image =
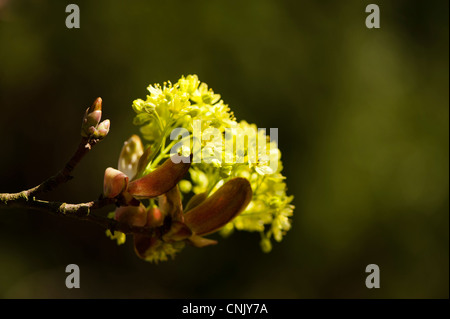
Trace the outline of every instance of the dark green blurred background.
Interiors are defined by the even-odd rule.
[[[449,69],[449,1],[274,1],[76,1],[81,10],[81,29],[65,28],[67,1],[0,1],[0,133],[3,139],[0,161],[0,192],[14,192],[36,185],[59,170],[77,146],[82,112],[100,95],[104,102],[104,117],[112,120],[110,135],[85,158],[74,172],[76,179],[43,198],[81,203],[99,197],[105,167],[116,166],[122,142],[138,129],[131,124],[134,114],[130,105],[135,98],[145,98],[147,85],[194,73],[218,92],[239,118],[266,128],[279,127],[279,140],[289,192],[296,197],[292,231],[268,254],[261,253],[258,234],[237,232],[214,247],[199,249],[188,247],[172,261],[153,266],[136,258],[130,241],[119,247],[104,235],[104,230],[96,225],[34,211],[0,210],[0,297],[7,298],[188,298],[449,298]],[[65,267],[74,262],[81,268],[81,290],[65,288]],[[365,288],[365,266],[374,262],[381,268],[381,289]],[[365,28],[365,6],[377,2],[381,11],[381,29]]]

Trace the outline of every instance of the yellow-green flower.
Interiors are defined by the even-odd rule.
[[[143,137],[152,149],[152,153],[141,175],[147,174],[159,166],[161,162],[169,157],[171,149],[178,141],[170,140],[170,134],[175,127],[187,129],[192,146],[195,120],[201,120],[201,132],[211,128],[217,128],[223,136],[221,142],[201,140],[202,155],[210,155],[210,162],[192,163],[189,169],[189,175],[191,184],[190,191],[182,191],[185,199],[204,193],[210,196],[229,180],[238,177],[248,179],[253,195],[252,200],[242,213],[222,228],[221,233],[226,236],[237,230],[257,232],[261,233],[261,247],[266,253],[272,249],[271,239],[280,241],[290,228],[294,209],[292,204],[293,196],[288,196],[285,178],[282,174],[281,153],[275,141],[271,141],[262,131],[258,131],[256,125],[242,121],[238,122],[229,108],[207,84],[199,81],[197,75],[182,76],[173,86],[169,81],[161,86],[157,84],[148,86],[149,94],[145,100],[138,99],[133,102],[133,108],[136,113],[134,124],[139,125]],[[234,128],[238,134],[232,142],[234,148],[238,148],[237,141],[241,141],[248,130],[257,131],[256,139],[251,141],[237,154],[233,154],[233,162],[229,164],[226,152],[226,131]],[[180,188],[187,190],[185,182],[181,181]],[[259,147],[264,140],[267,150]],[[217,157],[218,152],[222,155]]]

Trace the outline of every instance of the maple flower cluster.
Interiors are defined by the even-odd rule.
[[[287,189],[282,170],[281,155],[276,142],[262,134],[255,125],[242,121],[238,122],[228,106],[206,83],[201,83],[196,75],[182,76],[179,82],[149,85],[147,99],[137,99],[131,104],[136,114],[133,123],[139,127],[145,145],[137,135],[133,135],[125,144],[119,158],[118,169],[108,168],[105,173],[104,196],[118,198],[121,205],[110,217],[134,226],[148,227],[155,230],[151,235],[134,234],[135,253],[145,260],[155,262],[167,260],[181,250],[186,243],[199,247],[210,245],[217,242],[202,236],[218,231],[224,236],[228,236],[235,230],[258,232],[261,236],[260,246],[265,253],[272,249],[272,239],[279,242],[291,227],[291,218],[293,214],[292,196],[286,194]],[[235,144],[250,129],[256,131],[258,139],[267,142],[267,149],[253,147],[250,142],[241,152],[236,153],[236,160],[230,163],[223,158],[208,161],[192,162],[192,149],[179,149],[178,154],[173,155],[173,149],[181,140],[171,138],[171,132],[179,127],[190,133],[181,138],[188,141],[187,146],[193,143],[195,127],[194,122],[200,123],[202,132],[212,127],[223,135],[222,139],[199,139],[202,154],[216,154],[225,148],[226,130],[236,128]],[[125,234],[108,230],[106,234],[120,243],[125,242]],[[250,154],[250,149],[257,150],[256,154]],[[269,165],[271,161],[276,161],[276,165]]]

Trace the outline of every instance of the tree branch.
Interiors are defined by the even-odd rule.
[[[0,208],[16,207],[21,208],[35,209],[48,212],[58,216],[67,216],[96,223],[108,229],[113,230],[120,231],[127,234],[134,233],[145,234],[150,235],[155,232],[159,232],[159,230],[145,227],[138,227],[119,222],[113,219],[92,214],[92,210],[100,209],[108,205],[114,204],[118,204],[116,198],[102,198],[98,200],[85,203],[75,204],[71,204],[63,202],[47,201],[36,199],[37,195],[53,190],[58,186],[72,179],[71,173],[81,160],[92,148],[96,144],[108,134],[110,122],[106,120],[100,123],[102,98],[97,98],[92,106],[87,109],[82,121],[81,141],[73,155],[61,170],[56,174],[35,187],[16,193],[0,193]]]
[[[145,227],[138,227],[116,221],[116,220],[101,216],[95,215],[91,212],[116,203],[116,199],[104,198],[86,203],[72,204],[63,202],[47,201],[35,199],[29,199],[21,198],[5,202],[1,197],[6,194],[0,194],[0,208],[11,207],[33,209],[47,212],[57,216],[70,217],[95,223],[107,229],[119,231],[128,234],[144,234],[151,235],[156,229]]]

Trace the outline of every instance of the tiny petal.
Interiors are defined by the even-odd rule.
[[[250,184],[246,178],[234,178],[227,182],[201,204],[193,208],[184,215],[186,225],[193,230],[194,233],[200,236],[214,232],[218,230],[229,222],[245,209],[251,200],[252,196],[252,190]]]
[[[120,222],[128,224],[132,226],[142,227],[146,225],[147,221],[147,212],[145,207],[142,203],[140,206],[122,206],[116,209],[115,214],[115,219]]]
[[[143,177],[131,182],[128,187],[128,192],[136,198],[138,199],[153,198],[161,195],[172,189],[183,177],[189,169],[190,165],[190,160],[187,164],[182,161],[177,164],[175,164],[170,157],[162,165],[152,172]]]
[[[118,168],[121,171],[131,178],[132,178],[136,175],[139,161],[144,151],[144,147],[141,140],[139,136],[133,135],[124,143],[119,157]]]
[[[157,238],[157,236],[136,234],[134,237],[134,241],[135,251],[138,256],[146,261],[158,263],[160,261],[167,261],[169,257],[174,257],[176,253],[182,250],[185,246],[184,241],[178,241],[170,243],[165,242]]]
[[[114,231],[113,234],[110,229],[107,229],[106,232],[106,234],[110,239],[115,240],[116,240],[118,245],[120,245],[124,244],[126,240],[126,235],[123,233],[118,231]]]
[[[110,198],[114,198],[122,193],[126,188],[128,184],[128,178],[125,174],[118,170],[109,167],[105,170],[104,181],[103,192],[105,197]]]

